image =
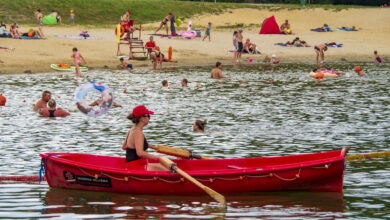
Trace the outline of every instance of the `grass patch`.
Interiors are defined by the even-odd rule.
[[[226,12],[231,12],[231,9],[242,8],[247,8],[264,9],[272,11],[286,10],[298,10],[310,8],[320,8],[339,11],[351,8],[362,8],[362,6],[328,5],[308,5],[303,7],[298,4],[260,4],[228,3],[196,2],[169,0],[0,0],[0,18],[8,24],[12,22],[17,22],[21,24],[35,24],[34,13],[39,7],[45,16],[53,10],[59,11],[64,24],[69,24],[69,11],[74,8],[76,15],[76,24],[81,25],[87,25],[95,27],[106,27],[115,25],[128,8],[132,11],[131,17],[145,23],[157,22],[162,20],[168,12],[172,11],[174,15],[181,18],[188,19],[195,15],[208,14],[220,14]],[[233,24],[233,28],[240,24]]]

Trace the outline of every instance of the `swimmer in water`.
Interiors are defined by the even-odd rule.
[[[45,117],[65,117],[70,115],[70,113],[66,111],[61,108],[56,108],[56,103],[54,99],[50,99],[48,102],[48,108],[42,108],[39,110],[39,114]]]
[[[207,120],[196,120],[193,125],[193,131],[196,132],[205,132],[205,127],[207,123]]]

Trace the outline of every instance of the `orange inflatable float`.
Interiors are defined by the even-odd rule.
[[[168,61],[171,61],[172,59],[172,47],[171,45],[168,49]]]
[[[7,97],[3,96],[3,94],[0,94],[0,106],[5,106],[6,102],[6,98]]]
[[[309,76],[316,79],[331,78],[335,78],[339,76],[339,75],[336,71],[330,70],[318,70],[315,72],[311,72],[310,71]]]

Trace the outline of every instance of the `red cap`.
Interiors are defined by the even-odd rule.
[[[154,114],[154,112],[149,110],[143,105],[139,105],[139,106],[134,107],[132,113],[134,117],[138,117],[142,116],[146,114]]]
[[[363,70],[362,69],[360,66],[356,66],[355,69],[354,69],[357,74],[359,72]]]

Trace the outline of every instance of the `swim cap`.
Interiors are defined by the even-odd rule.
[[[146,114],[152,114],[153,116],[154,112],[149,110],[143,105],[139,105],[135,107],[134,108],[132,112],[132,115],[137,118],[138,117],[139,117]]]
[[[56,103],[54,99],[50,99],[48,102],[48,106],[51,107],[55,107]]]
[[[360,66],[356,66],[354,69],[357,74],[359,72],[363,70],[362,69]]]

